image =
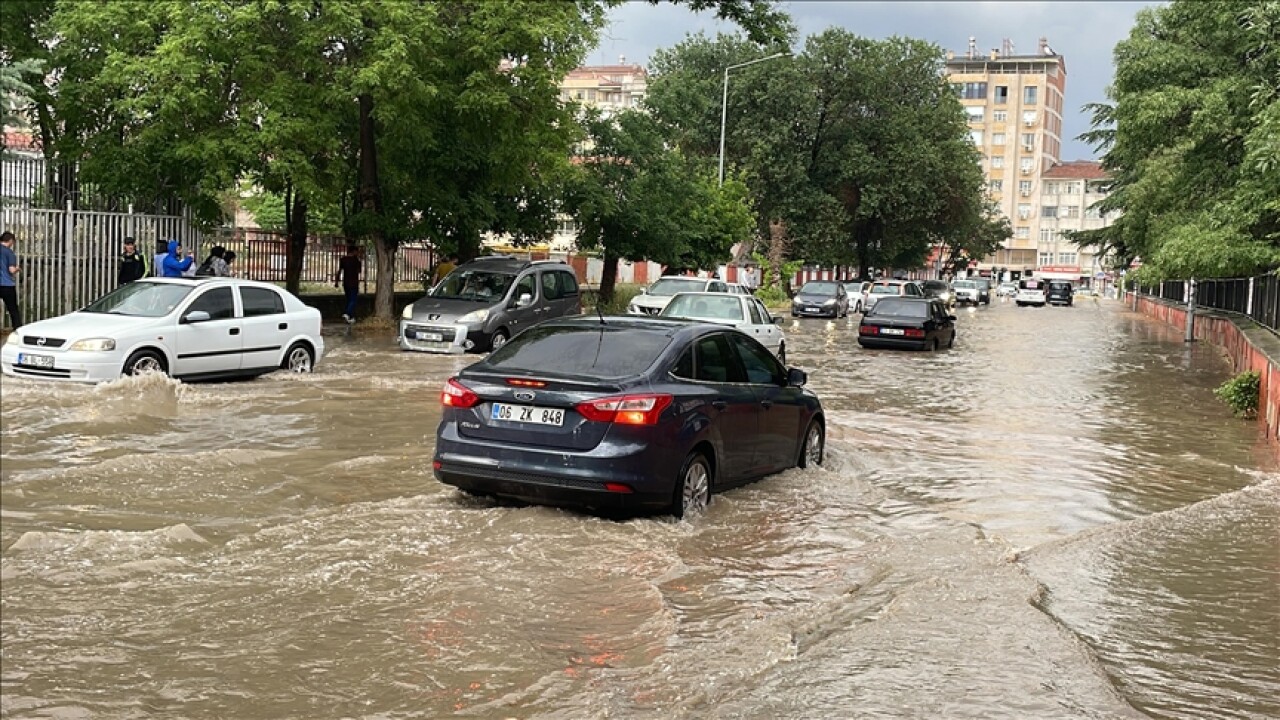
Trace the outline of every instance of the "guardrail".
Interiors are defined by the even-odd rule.
[[[1219,310],[1244,315],[1275,332],[1280,333],[1280,274],[1274,273],[1246,278],[1215,278],[1195,281],[1196,290],[1195,307]],[[1154,285],[1137,287],[1139,294],[1158,297],[1171,302],[1188,303],[1189,281],[1165,281]]]

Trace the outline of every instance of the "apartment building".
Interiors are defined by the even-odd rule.
[[[1105,258],[1095,255],[1092,248],[1079,248],[1064,236],[1067,232],[1099,229],[1110,225],[1115,217],[1100,212],[1093,206],[1107,195],[1108,178],[1100,163],[1093,161],[1074,161],[1055,165],[1042,173],[1036,270],[1039,276],[1066,279],[1085,284],[1107,277]]]
[[[998,252],[979,263],[980,270],[1000,267],[1023,271],[1036,268],[1040,257],[1040,211],[1043,173],[1060,162],[1066,70],[1065,59],[1051,50],[1046,39],[1041,37],[1037,54],[1017,55],[1011,42],[1004,39],[1001,48],[980,53],[972,36],[967,51],[961,57],[952,52],[947,53],[946,72],[968,117],[971,136],[978,150],[990,197],[1011,222],[1013,235]]]
[[[598,108],[607,113],[627,108],[638,107],[645,95],[647,84],[647,72],[643,66],[625,63],[625,57],[619,57],[619,65],[581,66],[568,73],[561,85],[560,96],[563,100],[572,100],[586,106]]]

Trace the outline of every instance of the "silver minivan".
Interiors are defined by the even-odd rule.
[[[399,346],[405,350],[457,354],[473,350],[497,349],[517,333],[544,320],[581,313],[581,299],[576,276],[571,266],[559,261],[528,261],[508,256],[489,256],[461,264],[424,296],[404,309],[399,326]]]

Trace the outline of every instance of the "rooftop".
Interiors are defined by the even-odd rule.
[[[1108,179],[1108,175],[1099,162],[1088,160],[1076,160],[1054,165],[1042,174],[1043,179],[1072,179],[1101,180]]]

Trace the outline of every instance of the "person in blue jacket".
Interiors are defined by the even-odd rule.
[[[182,277],[184,273],[193,265],[193,259],[188,252],[185,257],[180,257],[180,245],[178,241],[174,240],[170,240],[167,245],[167,254],[163,261],[163,277]]]

